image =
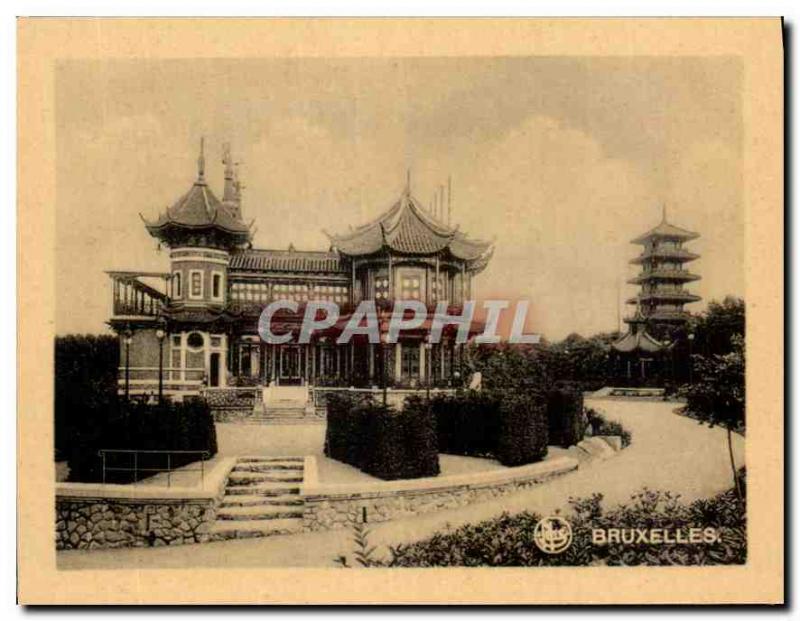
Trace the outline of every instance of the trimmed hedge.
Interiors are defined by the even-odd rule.
[[[431,399],[431,407],[436,419],[438,447],[440,452],[457,455],[481,457],[494,457],[500,435],[500,398],[487,392],[466,391],[453,395],[438,395]]]
[[[479,391],[469,391],[453,395],[440,395],[431,400],[431,406],[436,418],[439,451],[450,454],[494,458],[506,465],[520,465],[539,461],[547,455],[548,427],[546,404],[536,393],[522,392],[511,392],[499,393]]]
[[[584,402],[582,393],[568,388],[555,388],[547,392],[547,414],[550,440],[551,444],[558,445],[565,448],[572,446],[583,440],[586,430],[586,419],[584,415]]]
[[[75,435],[70,444],[69,469],[69,480],[80,482],[101,482],[103,478],[102,458],[97,454],[100,449],[122,449],[178,451],[207,451],[210,459],[217,451],[217,442],[214,422],[209,406],[198,398],[179,403],[167,402],[151,406],[141,402],[118,402],[104,407],[103,418],[95,412],[92,418],[99,423],[94,428]],[[138,454],[137,467],[166,471],[167,459],[165,454]],[[127,483],[153,476],[157,471],[141,472],[134,478],[134,472],[121,472],[112,470],[106,472],[105,481],[111,483]],[[109,454],[106,458],[106,467],[132,467],[134,457],[129,454]],[[170,465],[173,469],[201,459],[199,454],[170,454]]]
[[[497,440],[496,457],[504,466],[518,466],[540,461],[546,457],[548,450],[548,424],[546,402],[535,396],[511,393],[502,399],[500,413],[500,432]]]
[[[434,420],[428,407],[419,397],[408,398],[402,410],[376,403],[368,398],[356,397],[346,394],[329,395],[325,448],[326,456],[349,464],[371,475],[384,480],[406,479],[437,476],[440,472],[438,458]]]

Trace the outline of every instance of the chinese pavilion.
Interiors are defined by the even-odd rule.
[[[441,343],[426,347],[425,338],[431,319],[416,332],[404,333],[398,343],[382,345],[356,339],[346,344],[337,344],[335,330],[316,335],[309,344],[267,344],[258,336],[258,320],[263,308],[274,300],[293,300],[300,304],[298,313],[280,312],[273,318],[273,332],[298,332],[308,300],[323,300],[339,303],[343,322],[361,300],[374,300],[379,311],[390,312],[394,300],[409,299],[424,301],[432,318],[437,301],[448,301],[454,315],[472,292],[472,279],[486,267],[493,251],[491,243],[473,239],[426,211],[411,194],[409,181],[395,204],[375,220],[342,234],[331,234],[328,251],[257,249],[252,247],[253,225],[242,220],[241,184],[226,150],[223,200],[218,199],[206,182],[202,140],[196,179],[188,191],[154,221],[144,219],[148,233],[169,249],[170,269],[165,273],[109,272],[113,282],[113,313],[109,323],[122,339],[120,384],[131,394],[153,394],[161,381],[164,394],[177,396],[195,394],[209,387],[272,385],[377,385],[381,382],[412,387],[447,384],[458,370],[460,350],[447,330]]]
[[[686,322],[690,315],[684,308],[684,304],[699,301],[700,297],[685,290],[684,285],[701,277],[686,270],[685,265],[700,256],[683,248],[685,243],[697,238],[698,234],[667,223],[665,211],[661,223],[631,242],[643,247],[641,254],[629,262],[642,267],[640,273],[627,282],[640,286],[639,294],[627,300],[627,304],[636,304],[636,311],[633,316],[624,319],[630,329],[612,346],[617,355],[617,363],[628,379],[645,379],[655,372],[663,371],[665,355],[672,345],[670,339]]]

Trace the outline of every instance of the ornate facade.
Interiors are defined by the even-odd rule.
[[[431,315],[438,301],[447,301],[453,315],[471,295],[474,277],[484,269],[492,255],[492,244],[471,238],[428,213],[412,195],[408,183],[397,201],[379,217],[344,234],[331,234],[329,250],[314,251],[258,249],[252,247],[253,224],[243,222],[240,185],[229,156],[225,157],[225,183],[221,201],[206,183],[202,145],[197,178],[187,192],[155,220],[144,219],[148,233],[169,249],[170,269],[165,273],[109,272],[113,282],[113,312],[109,323],[121,337],[120,389],[133,394],[154,394],[160,384],[167,395],[195,394],[207,387],[262,385],[393,385],[416,386],[448,384],[459,369],[459,351],[450,333],[437,345],[427,346],[425,340],[430,320],[395,344],[377,345],[356,339],[347,344],[336,344],[337,327],[319,334],[308,344],[266,345],[258,335],[258,320],[263,308],[274,300],[293,300],[299,303],[299,313],[278,313],[273,320],[273,332],[298,332],[307,301],[324,300],[340,304],[342,322],[361,300],[374,300],[381,313],[389,313],[395,300],[408,299],[424,301]]]

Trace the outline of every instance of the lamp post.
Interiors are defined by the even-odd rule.
[[[132,333],[129,329],[124,332],[123,340],[125,347],[125,397],[126,403],[129,399],[130,377],[129,369],[130,371],[130,346],[132,342]]]
[[[424,344],[425,354],[425,366],[426,374],[425,372],[426,388],[426,399],[430,401],[431,381],[431,355],[432,345],[430,341],[430,334],[425,336]]]
[[[380,336],[381,358],[382,397],[384,406],[387,406],[387,387],[386,364],[386,346],[388,338],[388,334],[384,332]]]
[[[689,372],[688,374],[690,386],[693,382],[693,362],[692,358],[693,354],[693,342],[695,338],[695,334],[690,332],[688,336],[689,354]]]
[[[158,402],[160,405],[163,401],[163,346],[166,333],[163,328],[158,328],[156,331],[156,336],[159,343],[159,355],[158,388]]]

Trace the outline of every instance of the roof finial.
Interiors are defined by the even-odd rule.
[[[200,151],[199,156],[197,161],[198,171],[198,181],[203,183],[204,179],[205,160],[204,155],[204,138],[205,137],[201,136],[200,143]]]
[[[667,210],[666,203],[662,203],[662,222],[666,222],[667,218]]]
[[[225,167],[224,171],[225,179],[234,179],[234,175],[233,162],[231,156],[231,146],[230,142],[224,142],[223,145],[223,149],[222,162]]]
[[[450,226],[452,218],[452,177],[448,174],[447,193],[447,225]]]
[[[411,182],[411,167],[407,168],[407,175],[406,180],[405,193],[410,196]]]

